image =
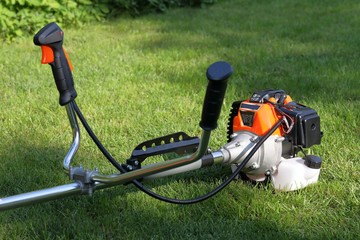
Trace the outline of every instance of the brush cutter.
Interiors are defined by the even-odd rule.
[[[118,163],[105,148],[91,129],[75,101],[77,96],[72,75],[72,65],[63,47],[64,33],[56,23],[50,23],[41,29],[34,37],[34,44],[42,48],[42,63],[50,65],[60,95],[59,100],[60,105],[65,107],[73,133],[73,140],[70,148],[63,162],[63,167],[68,174],[72,182],[68,184],[7,197],[0,199],[0,210],[9,209],[77,194],[86,194],[91,195],[97,190],[123,184],[133,184],[143,192],[155,198],[166,202],[180,204],[189,204],[202,201],[218,193],[233,180],[239,178],[257,182],[271,182],[276,190],[291,191],[300,189],[318,181],[322,161],[320,157],[312,155],[306,155],[303,150],[321,142],[320,118],[315,110],[293,101],[285,91],[271,89],[254,92],[250,98],[242,101],[235,101],[230,112],[228,130],[228,142],[216,151],[210,151],[208,147],[211,131],[217,128],[217,123],[226,89],[228,78],[233,74],[233,69],[229,63],[222,61],[216,62],[209,66],[206,73],[208,84],[204,101],[200,125],[202,132],[201,139],[190,136],[183,131],[146,141],[136,146],[131,155],[123,164]],[[193,170],[213,165],[220,164],[230,166],[233,173],[221,184],[209,193],[193,199],[183,200],[165,197],[151,191],[142,184],[142,180],[163,177]],[[118,171],[111,175],[102,174],[98,169],[87,169],[73,164],[73,159],[78,149],[80,141],[80,133],[78,123],[78,119],[102,153]],[[144,164],[147,158],[170,153],[176,153],[178,157],[172,159],[151,164]]]

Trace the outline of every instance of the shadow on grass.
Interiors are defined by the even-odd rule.
[[[96,192],[93,197],[81,196],[74,196],[37,204],[3,212],[0,217],[3,221],[2,227],[6,227],[8,237],[21,235],[32,238],[53,238],[61,236],[61,238],[83,238],[88,237],[106,239],[123,236],[127,239],[143,237],[143,230],[152,238],[162,238],[169,235],[174,239],[203,238],[220,238],[225,237],[230,239],[239,235],[250,237],[255,232],[260,236],[264,235],[263,230],[271,231],[274,236],[285,233],[273,223],[257,219],[237,219],[232,216],[232,211],[237,211],[227,204],[238,204],[246,206],[248,201],[244,199],[254,197],[252,192],[245,192],[244,197],[240,198],[238,203],[227,203],[227,194],[220,193],[221,202],[228,210],[223,210],[215,203],[219,200],[209,200],[193,206],[184,207],[161,203],[145,195],[131,185],[127,185]],[[61,158],[66,154],[66,150],[59,147],[49,146],[40,147],[34,146],[22,139],[16,141],[16,145],[9,145],[8,151],[2,151],[0,155],[2,162],[0,176],[2,197],[26,192],[69,183],[66,176],[61,168]],[[171,191],[179,191],[173,187],[180,186],[180,195],[186,194],[190,191],[195,191],[197,184],[203,185],[224,178],[228,171],[218,168],[208,168],[192,173],[183,175],[172,178],[165,178],[154,183],[144,183],[162,191],[170,185]],[[286,235],[290,237],[295,237],[299,234],[289,231]],[[92,157],[82,154],[81,158],[88,158]],[[180,185],[175,184],[177,180],[182,180]],[[141,233],[136,229],[141,227]],[[76,162],[81,162],[80,158]],[[183,186],[188,185],[188,189]],[[86,221],[81,220],[86,217]]]
[[[33,145],[24,138],[19,140],[12,140],[7,149],[2,149],[0,156],[2,163],[0,167],[0,187],[1,197],[5,197],[43,189],[74,182],[69,179],[67,173],[62,167],[62,161],[68,150],[59,146],[46,145],[40,146]],[[229,174],[230,168],[225,169],[219,166],[215,166],[209,168],[201,169],[169,177],[158,179],[145,181],[144,184],[150,187],[160,187],[181,180],[183,184],[197,184],[213,182],[217,179],[223,179]],[[80,147],[79,152],[74,158],[72,166],[89,165],[88,159],[93,159],[91,164],[97,166],[105,159],[94,159],[93,155]],[[125,184],[118,187],[124,189],[120,191],[116,190],[113,194],[108,195],[107,190],[103,191],[96,191],[111,198],[120,194],[126,194],[140,191],[131,184]],[[106,172],[113,173],[118,172],[112,165],[108,164],[109,168]],[[142,165],[150,164],[147,160]],[[96,146],[92,147],[97,151]]]
[[[2,227],[6,228],[8,236],[21,236],[33,238],[52,239],[58,237],[67,239],[72,238],[94,238],[103,239],[122,238],[131,239],[144,237],[144,233],[151,238],[161,239],[167,236],[173,239],[201,239],[206,238],[225,239],[236,239],[240,236],[251,239],[255,233],[257,237],[274,238],[279,236],[298,239],[308,235],[292,229],[290,222],[287,227],[277,225],[267,214],[256,208],[255,202],[257,191],[268,191],[264,189],[256,189],[244,187],[240,181],[232,185],[231,190],[221,192],[214,198],[195,205],[187,206],[180,206],[162,203],[145,195],[131,185],[119,186],[96,192],[93,197],[81,196],[74,196],[3,212],[0,217],[3,221]],[[61,161],[67,150],[59,147],[50,146],[40,147],[34,146],[24,140],[18,140],[16,145],[12,145],[6,152],[2,151],[0,157],[3,161],[1,166],[0,179],[2,183],[0,188],[2,195],[9,195],[22,193],[32,190],[69,183],[64,173],[61,169]],[[202,188],[210,183],[224,179],[228,172],[220,168],[206,168],[194,173],[185,174],[190,180],[180,175],[170,179],[165,178],[154,183],[144,183],[163,192],[170,187],[171,196],[178,191],[183,194],[192,196]],[[250,218],[239,218],[239,212],[251,212]],[[81,153],[81,159],[75,159],[78,163],[93,156]],[[270,204],[272,200],[262,199]],[[181,184],[176,184],[177,180],[181,180]],[[321,236],[321,232],[316,236]]]
[[[0,187],[2,196],[22,193],[26,191],[35,190],[41,187],[51,187],[55,183],[63,182],[62,178],[66,179],[65,175],[62,169],[62,160],[66,153],[66,149],[61,149],[60,147],[48,146],[37,146],[31,145],[31,142],[26,142],[26,138],[9,141],[8,148],[2,150],[0,154],[0,159],[2,160],[1,167],[0,182],[2,183]]]

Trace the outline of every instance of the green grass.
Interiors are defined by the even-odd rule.
[[[296,100],[317,110],[321,118],[324,135],[322,144],[313,148],[313,152],[323,158],[323,166],[318,184],[295,192],[275,194],[271,187],[254,187],[242,182],[234,182],[214,198],[192,206],[177,206],[156,201],[129,185],[96,192],[93,197],[77,196],[0,213],[0,239],[258,239],[357,239],[360,231],[359,161],[360,143],[360,34],[358,30],[360,5],[357,1],[257,1],[225,0],[207,9],[177,9],[162,15],[150,15],[134,19],[123,18],[107,23],[88,25],[81,29],[63,28],[65,32],[65,45],[75,67],[74,76],[78,95],[77,102],[95,131],[116,158],[122,161],[128,158],[133,148],[142,141],[181,130],[193,135],[201,134],[198,125],[206,83],[205,73],[207,66],[218,60],[226,60],[233,65],[235,72],[230,81],[218,127],[213,136],[211,145],[215,150],[226,142],[226,128],[228,112],[233,101],[249,97],[253,91],[268,88],[280,88],[285,90]],[[71,140],[71,133],[64,108],[58,106],[58,96],[49,66],[40,65],[40,49],[32,45],[32,38],[28,37],[10,45],[0,46],[0,108],[0,192],[3,197],[70,182],[62,170],[62,161]],[[189,198],[208,191],[218,184],[230,173],[229,169],[212,168],[190,174],[191,178],[164,179],[150,184],[157,192],[180,198]],[[114,172],[82,130],[83,139],[74,163],[90,168],[99,167],[102,172]]]

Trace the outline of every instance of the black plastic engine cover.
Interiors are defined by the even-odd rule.
[[[294,119],[294,127],[288,135],[289,140],[294,144],[292,145],[300,146],[306,148],[310,147],[316,144],[320,144],[321,142],[322,133],[320,127],[320,117],[314,109],[310,108],[295,102],[291,102],[279,108]]]

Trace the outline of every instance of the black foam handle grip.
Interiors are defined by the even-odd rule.
[[[51,66],[56,85],[60,95],[59,101],[60,105],[64,105],[70,102],[75,99],[77,95],[76,91],[74,87],[74,83],[72,75],[69,64],[62,46],[63,44],[64,33],[56,23],[50,23],[41,29],[34,37],[34,44],[40,46],[47,46],[51,48],[53,52],[54,57],[54,61],[49,63]]]
[[[53,49],[54,51],[54,62],[50,63],[55,81],[57,86],[57,88],[60,94],[59,101],[60,105],[64,105],[75,99],[77,95],[74,85],[72,74],[67,60],[64,52],[62,48],[58,49]]]
[[[206,75],[209,81],[208,84],[204,101],[202,113],[202,117],[200,123],[200,127],[204,130],[208,131],[213,130],[217,127],[217,121],[219,117],[220,113],[227,86],[227,82],[228,78],[232,75],[233,69],[229,63],[221,61],[212,64],[207,70]]]

